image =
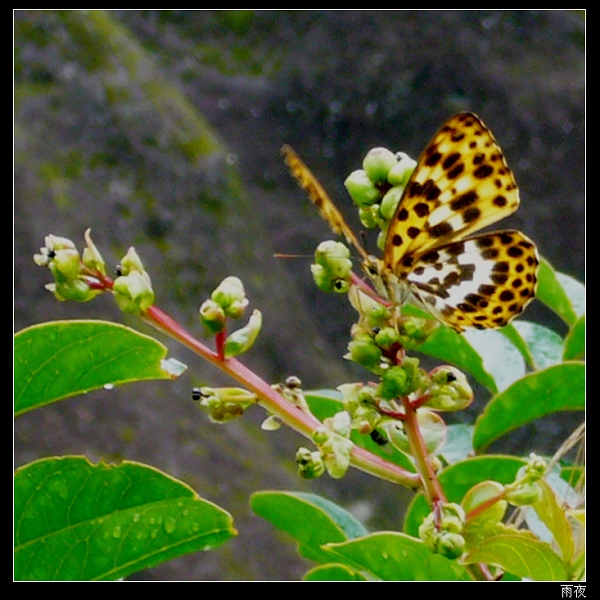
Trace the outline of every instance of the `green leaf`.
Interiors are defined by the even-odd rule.
[[[583,315],[571,328],[566,338],[563,359],[566,360],[583,360],[585,355],[585,315]]]
[[[528,346],[533,362],[533,366],[538,369],[545,368],[561,362],[564,350],[564,344],[562,338],[555,332],[545,327],[535,323],[526,321],[516,321],[513,326],[518,332],[520,336]]]
[[[17,415],[59,400],[92,390],[134,381],[154,379],[172,379],[180,375],[185,367],[176,361],[166,361],[167,348],[154,339],[121,325],[98,321],[57,321],[33,326],[16,333],[14,340],[14,410]]]
[[[473,432],[473,426],[464,424],[451,424],[446,427],[447,434],[447,438],[446,442],[442,448],[441,455],[447,464],[454,464],[465,459],[469,456],[473,454],[472,438]]]
[[[53,457],[31,463],[17,470],[14,481],[14,575],[16,580],[114,580],[185,554],[216,547],[236,534],[229,514],[217,506],[200,498],[188,486],[153,468],[135,462],[124,462],[118,465],[92,464],[84,457]]]
[[[556,543],[560,549],[564,562],[568,564],[572,560],[575,550],[575,544],[572,530],[564,510],[558,501],[557,497],[548,483],[542,478],[538,483],[542,490],[542,498],[533,507],[537,515],[551,533]]]
[[[252,495],[250,504],[253,511],[257,514],[270,522],[279,529],[286,532],[299,542],[299,551],[302,556],[321,563],[331,563],[331,557],[321,549],[322,544],[346,540],[366,534],[366,528],[349,513],[332,502],[313,494],[290,492],[262,491]]]
[[[584,391],[585,365],[579,362],[565,362],[528,375],[515,383],[490,401],[476,422],[473,440],[474,448],[479,451],[484,449],[497,438],[519,427],[546,415],[559,411],[574,410],[583,410],[585,402]]]
[[[500,391],[505,389],[511,384],[522,377],[525,373],[525,361],[519,349],[499,330],[470,330],[463,333],[464,337],[481,358],[485,370],[494,379],[496,390],[491,391]]]
[[[541,259],[538,275],[538,285],[536,295],[537,299],[544,303],[559,316],[571,327],[583,313],[584,299],[584,288],[583,284],[568,276],[558,272],[544,259]]]
[[[508,338],[521,354],[526,363],[530,368],[534,368],[534,360],[529,347],[515,327],[515,322],[504,327],[499,330],[502,334]]]
[[[515,532],[491,537],[486,539],[463,558],[462,563],[471,564],[480,562],[497,566],[510,573],[522,578],[526,578],[538,581],[550,581],[565,580],[567,576],[567,571],[562,561],[552,550],[548,544]]]
[[[493,480],[505,485],[514,481],[518,469],[525,465],[526,461],[515,457],[498,455],[488,455],[466,459],[443,470],[439,475],[439,481],[449,502],[460,503],[467,491],[476,484],[488,480]],[[424,519],[432,510],[422,494],[418,494],[414,499],[409,508],[406,515],[403,530],[409,535],[417,537],[419,527]]]
[[[328,565],[319,566],[312,569],[305,574],[304,581],[367,581],[367,578],[345,565],[341,564],[326,564]]]
[[[391,532],[379,532],[360,538],[340,543],[326,545],[325,550],[339,560],[358,570],[363,570],[384,581],[441,581],[471,580],[469,573],[464,567],[453,561],[433,553],[419,540],[401,533]]]

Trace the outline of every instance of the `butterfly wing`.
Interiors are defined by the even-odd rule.
[[[398,275],[405,269],[410,270],[417,254],[465,237],[469,234],[500,220],[518,210],[519,198],[517,185],[499,147],[492,134],[477,116],[471,113],[459,113],[448,120],[437,133],[422,154],[419,160],[388,229],[383,258],[384,264]]]
[[[480,329],[502,327],[523,311],[535,295],[538,263],[536,248],[532,241],[519,231],[506,230],[478,235],[420,254],[411,271],[406,277],[411,293],[439,320],[458,331],[467,326]]]
[[[334,233],[343,235],[349,244],[353,246],[366,261],[367,254],[355,235],[345,221],[342,215],[317,179],[310,170],[289,145],[283,145],[281,152],[290,171],[299,184],[307,193],[311,201],[317,209],[322,218],[326,220]]]

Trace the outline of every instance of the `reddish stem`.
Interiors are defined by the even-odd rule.
[[[314,430],[322,424],[313,415],[307,414],[292,404],[252,371],[235,358],[224,359],[195,338],[168,315],[155,306],[151,306],[143,316],[145,321],[172,337],[235,379],[247,389],[256,394],[261,405],[297,432],[310,439]],[[362,448],[355,446],[352,453],[352,462],[353,466],[370,474],[404,486],[418,491],[422,486],[420,475],[408,471],[373,454]]]
[[[408,398],[402,398],[405,412],[404,428],[410,444],[412,454],[415,460],[416,466],[423,482],[425,496],[432,507],[436,515],[436,523],[439,523],[439,507],[446,502],[446,499],[438,479],[419,427],[416,410]]]

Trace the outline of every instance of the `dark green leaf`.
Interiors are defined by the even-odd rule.
[[[124,462],[118,465],[92,464],[84,457],[53,458],[36,461],[17,470],[14,482],[14,575],[16,580],[114,580],[185,554],[218,546],[236,534],[229,514],[215,505],[198,497],[188,486],[151,467],[131,462]]]
[[[583,360],[585,355],[585,314],[573,325],[566,338],[563,359],[566,360]]]
[[[279,529],[286,532],[299,542],[299,550],[302,555],[317,562],[326,563],[331,562],[331,557],[320,549],[323,544],[351,539],[366,534],[365,528],[349,513],[335,504],[321,497],[311,494],[288,492],[265,492],[254,493],[251,498],[251,507],[254,512],[267,520]]]
[[[582,284],[571,278],[563,274],[556,272],[552,266],[544,259],[541,259],[538,277],[538,286],[536,294],[537,299],[544,303],[559,316],[569,325],[573,325],[579,316],[583,315],[583,306],[584,288]]]
[[[345,542],[327,545],[324,549],[339,560],[360,571],[366,571],[382,581],[440,581],[472,580],[469,574],[464,567],[453,561],[433,553],[419,540],[401,533],[389,532],[381,532]]]
[[[29,327],[16,334],[14,342],[14,410],[17,415],[52,402],[96,389],[136,381],[154,379],[173,379],[182,373],[185,367],[176,361],[166,361],[167,348],[154,339],[121,325],[98,321],[57,321]]]
[[[575,362],[567,362],[527,375],[491,400],[476,422],[473,441],[475,449],[481,451],[497,438],[523,425],[546,415],[559,411],[584,409],[584,389],[585,367],[583,363]]]
[[[562,338],[555,332],[541,325],[526,321],[516,321],[513,326],[519,333],[521,337],[530,349],[530,353],[533,360],[533,366],[537,369],[542,369],[561,362],[564,349],[564,344]]]

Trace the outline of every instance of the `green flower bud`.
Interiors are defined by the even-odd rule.
[[[538,502],[542,499],[543,492],[538,483],[524,483],[513,488],[510,485],[506,486],[506,492],[505,497],[508,502],[514,506],[532,505]]]
[[[154,302],[154,293],[148,275],[144,272],[132,271],[127,275],[121,276],[115,279],[113,283],[113,294],[118,305],[121,310],[128,313],[140,314],[148,310]]]
[[[135,272],[146,273],[145,269],[139,256],[133,247],[130,247],[126,254],[120,262],[122,275],[127,275],[135,271]]]
[[[382,350],[376,344],[370,335],[366,334],[361,334],[354,337],[348,344],[349,356],[351,360],[369,369],[372,369],[378,367],[380,363],[382,355]]]
[[[399,337],[398,333],[395,328],[391,327],[384,327],[377,332],[375,336],[375,341],[377,345],[384,349],[389,349],[393,346],[398,343]]]
[[[386,181],[390,170],[395,166],[398,160],[395,154],[386,148],[378,147],[370,150],[363,160],[363,168],[370,180],[375,183],[381,183]]]
[[[449,559],[455,559],[461,556],[464,551],[466,543],[462,535],[455,533],[444,532],[438,537],[436,547],[436,552],[441,555]]]
[[[34,254],[34,262],[39,266],[47,267],[54,259],[57,251],[65,249],[70,250],[76,250],[75,244],[70,240],[66,238],[55,236],[51,234],[45,237],[45,246],[40,249],[40,254]]]
[[[383,374],[380,386],[378,391],[378,395],[387,400],[392,400],[407,395],[411,392],[409,380],[407,373],[401,366],[392,366],[386,370]]]
[[[477,510],[478,507],[491,500],[502,496],[504,492],[504,486],[495,481],[482,481],[469,489],[463,498],[461,504],[464,510],[467,514]],[[484,529],[498,524],[503,519],[507,508],[507,502],[500,498],[488,507],[476,512],[475,516],[469,518],[466,524],[466,530]]]
[[[219,423],[224,423],[241,416],[248,407],[255,403],[257,399],[256,395],[242,388],[228,387],[219,388],[203,387],[193,389],[193,396],[194,400],[198,401],[200,407],[207,411],[212,422]]]
[[[348,438],[332,432],[331,436],[324,444],[319,447],[323,460],[325,466],[330,476],[335,479],[339,479],[343,477],[350,466],[351,459],[351,455],[354,445]]]
[[[347,246],[340,242],[328,240],[319,244],[315,252],[315,263],[330,271],[333,276],[338,277],[348,277],[352,269],[352,262],[350,259],[350,252]]]
[[[49,264],[50,271],[58,282],[66,282],[75,280],[81,275],[81,261],[79,253],[76,249],[69,249],[65,248],[54,251],[54,255]]]
[[[224,346],[224,354],[227,359],[241,354],[247,351],[254,343],[259,333],[262,326],[262,315],[260,311],[255,309],[252,314],[246,326],[234,332],[227,337]]]
[[[298,472],[301,477],[307,479],[312,479],[320,477],[325,471],[325,466],[319,451],[311,452],[308,448],[300,447],[296,454],[296,463],[298,467]]]
[[[82,262],[86,267],[103,275],[106,275],[105,261],[91,238],[91,229],[88,228],[84,233],[84,237],[86,244],[82,254]]]
[[[449,503],[441,506],[441,517],[439,527],[436,523],[434,514],[432,512],[425,518],[418,531],[420,539],[433,551],[446,557],[454,559],[461,555],[465,546],[465,541],[461,534],[464,522],[464,512],[460,505]]]
[[[404,153],[398,153],[396,163],[390,170],[387,175],[387,179],[390,184],[394,186],[406,186],[416,166],[417,162]]]
[[[344,244],[330,240],[320,243],[315,252],[315,264],[311,265],[311,271],[314,280],[321,291],[342,293],[347,291],[350,285],[350,279],[352,268],[352,261],[348,258],[350,254],[348,249]]]
[[[389,222],[394,216],[399,203],[404,191],[404,188],[400,186],[394,186],[386,193],[381,202],[380,207],[380,214],[386,222]]]
[[[86,302],[91,300],[103,291],[103,290],[91,288],[86,279],[75,279],[73,280],[48,284],[44,287],[53,293],[56,298],[60,301],[71,301]]]
[[[428,375],[419,368],[419,359],[411,357],[405,357],[400,365],[390,367],[384,373],[378,391],[379,396],[387,400],[392,400],[402,396],[407,396],[411,393],[423,387],[429,383]]]
[[[244,287],[240,279],[233,276],[229,276],[224,279],[211,294],[211,299],[223,308],[227,316],[236,319],[241,318],[249,302],[245,295]]]
[[[350,252],[348,247],[344,243],[332,240],[327,240],[320,243],[315,251],[315,262],[329,269],[329,261],[332,259],[348,259],[350,256]]]
[[[213,335],[219,333],[225,329],[227,317],[223,308],[211,299],[207,299],[201,306],[199,310],[200,320],[201,324],[205,327],[208,332]]]
[[[342,436],[347,438],[350,436],[351,428],[351,419],[349,413],[345,411],[341,411],[336,413],[333,418],[327,419],[325,421],[328,427],[335,433]]]
[[[379,218],[379,211],[380,207],[379,204],[374,204],[367,207],[359,207],[359,218],[361,223],[365,228],[369,229],[373,229],[379,226],[380,219]]]
[[[427,403],[428,406],[437,410],[448,411],[452,411],[461,410],[467,407],[472,401],[474,396],[471,388],[464,374],[456,368],[449,366],[440,366],[431,371],[431,384],[429,388],[430,397]]]
[[[413,316],[404,316],[399,324],[400,344],[407,349],[414,349],[424,342],[438,325],[437,320],[429,319]]]
[[[103,291],[102,287],[98,285],[93,287],[92,283],[99,283],[92,276],[86,273],[85,267],[73,242],[69,239],[48,234],[45,239],[46,246],[40,249],[40,254],[34,254],[34,261],[40,266],[48,267],[56,282],[45,285],[46,289],[52,292],[59,301],[70,300],[84,302],[91,300]],[[89,241],[89,230],[86,234],[86,241]]]
[[[370,329],[381,328],[387,326],[391,319],[391,313],[389,309],[366,294],[358,286],[352,285],[348,291],[348,298],[351,304],[365,322]]]
[[[356,170],[347,177],[344,184],[354,203],[359,207],[366,207],[374,204],[382,198],[380,192],[364,170]]]
[[[546,471],[546,463],[544,459],[534,453],[531,453],[527,464],[519,469],[517,475],[517,480],[525,479],[530,482],[534,482],[537,481],[543,477]]]

